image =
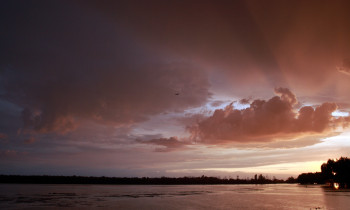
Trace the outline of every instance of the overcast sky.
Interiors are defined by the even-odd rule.
[[[184,1],[136,1],[22,1],[0,1],[0,174],[25,174],[119,176],[180,176],[197,175],[242,177],[258,173],[284,178],[304,172],[320,171],[320,165],[328,159],[349,156],[350,148],[349,112],[350,108],[350,1],[333,0],[285,1],[276,0]]]

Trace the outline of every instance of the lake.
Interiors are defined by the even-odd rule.
[[[0,209],[54,209],[62,207],[66,207],[66,209],[141,209],[251,209],[349,209],[350,203],[350,190],[333,190],[324,188],[318,185],[310,185],[306,186],[295,184],[246,185],[139,185],[62,185],[40,184],[0,184]]]

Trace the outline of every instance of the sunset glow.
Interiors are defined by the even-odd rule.
[[[350,155],[350,44],[350,1],[337,0],[333,1],[254,1],[196,1],[61,1],[1,1],[0,6],[1,26],[0,43],[0,174],[112,176],[121,177],[202,176],[250,177],[259,174],[284,178],[302,173],[320,171],[320,165],[328,159]]]

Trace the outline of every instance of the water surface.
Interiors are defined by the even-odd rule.
[[[0,184],[0,209],[54,209],[62,207],[69,207],[65,209],[93,209],[97,208],[102,209],[348,209],[350,205],[350,190],[334,190],[326,189],[318,185],[304,186],[293,184],[249,185],[136,185],[70,185],[28,184]]]

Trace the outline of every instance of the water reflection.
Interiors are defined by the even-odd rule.
[[[333,187],[328,186],[324,186],[322,187],[324,195],[325,204],[331,209],[349,209],[350,203],[350,189],[339,189],[339,185],[338,184],[338,188],[334,189]]]
[[[0,184],[0,209],[5,209],[12,208],[16,209],[31,208],[41,208],[48,209],[60,207],[68,207],[72,209],[94,208],[101,207],[115,209],[213,209],[214,206],[217,209],[346,209],[350,204],[350,194],[349,190],[334,190],[330,188],[324,188],[318,185],[311,185],[307,186],[294,184],[258,185],[172,185],[168,186],[112,185],[34,185]]]

